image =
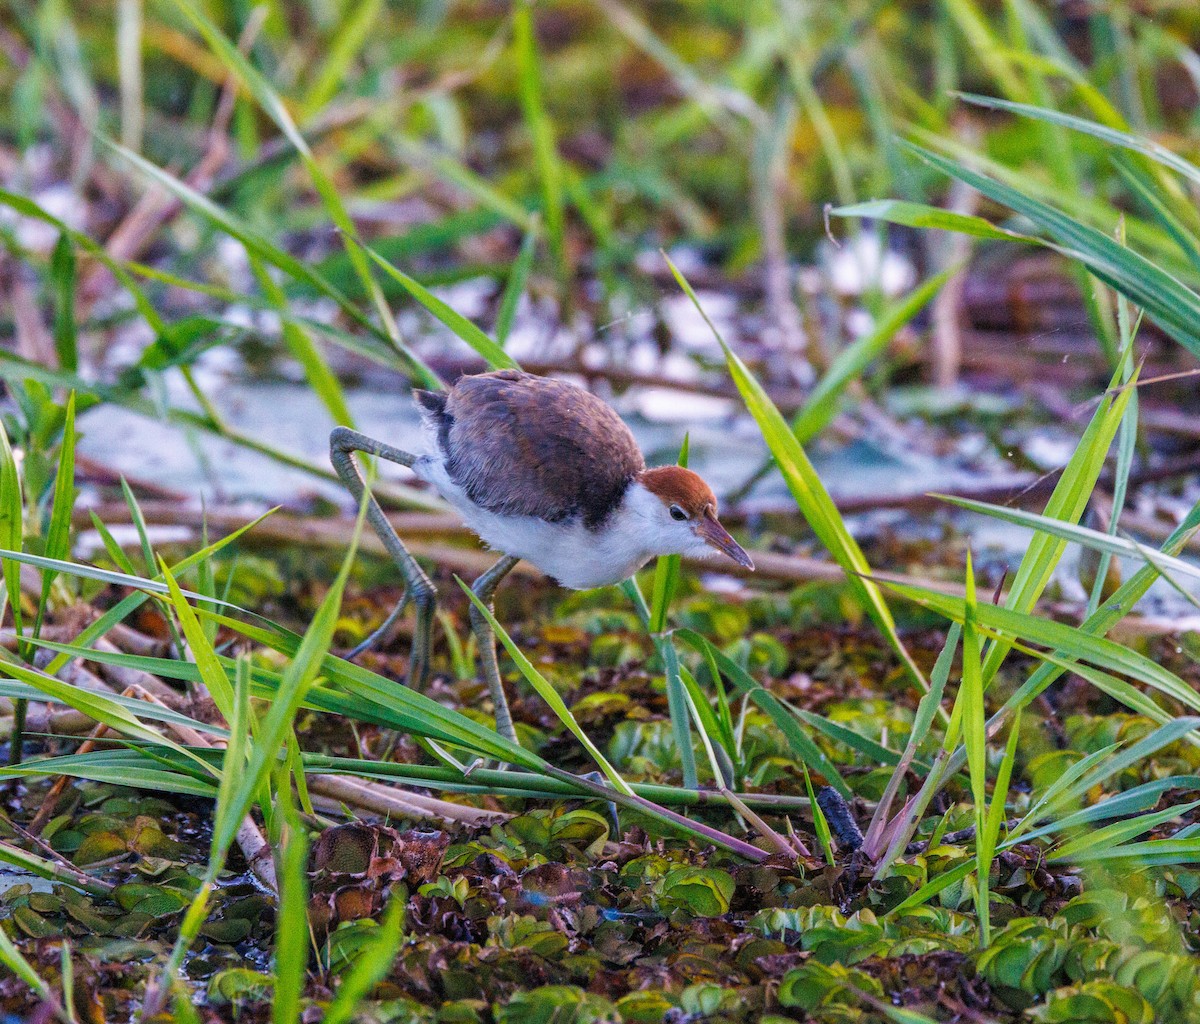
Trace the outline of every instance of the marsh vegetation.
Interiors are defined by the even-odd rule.
[[[0,13],[0,946],[0,1008],[16,1019],[78,1021],[678,1022],[1181,1021],[1200,1019],[1200,562],[1200,15],[1190,3],[802,0],[235,3],[15,0]],[[441,593],[429,685],[408,689],[411,614],[379,649],[345,658],[402,599],[402,583],[328,464],[328,433],[342,423],[409,449],[420,442],[411,391],[504,365],[568,378],[597,391],[629,421],[650,463],[702,468],[757,572],[665,557],[622,586],[573,594],[521,566],[497,594],[496,627],[517,742],[497,732],[461,589],[493,560],[429,489],[382,463],[370,487]]]

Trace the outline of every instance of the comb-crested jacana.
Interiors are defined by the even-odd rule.
[[[522,558],[570,589],[590,589],[624,581],[654,557],[666,554],[702,556],[720,552],[750,570],[754,563],[718,521],[716,497],[700,475],[679,466],[648,468],[632,434],[617,414],[598,397],[572,383],[510,370],[461,377],[447,392],[415,391],[427,435],[429,454],[416,456],[341,426],[331,433],[331,461],[355,500],[361,501],[365,485],[352,456],[356,451],[410,467],[418,478],[432,485],[481,539],[503,556],[472,585],[473,592],[489,607],[498,584]],[[406,580],[405,596],[381,627],[350,653],[353,658],[385,637],[411,598],[416,616],[408,684],[422,688],[428,675],[436,591],[431,581],[401,541],[373,497],[368,498],[367,517]],[[470,613],[484,675],[494,701],[497,730],[510,739],[516,739],[498,668],[494,635],[484,617],[473,605]]]

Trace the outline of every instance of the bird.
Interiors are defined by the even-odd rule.
[[[470,588],[489,610],[498,585],[523,559],[567,589],[584,590],[621,583],[657,556],[673,554],[702,557],[722,555],[752,571],[753,560],[718,521],[718,501],[709,485],[694,471],[674,465],[649,469],[630,429],[609,405],[586,389],[568,381],[507,369],[459,377],[447,391],[413,390],[423,426],[425,454],[412,454],[341,425],[330,433],[330,455],[337,475],[357,502],[362,503],[366,486],[354,458],[356,452],[409,467],[417,478],[431,485],[480,539],[501,556]],[[372,495],[367,496],[366,515],[406,582],[405,594],[383,624],[346,657],[353,659],[385,638],[411,599],[417,614],[407,684],[421,690],[428,680],[436,589],[402,542]],[[497,732],[518,742],[498,667],[494,634],[484,615],[472,604],[470,615],[483,674],[493,700]]]

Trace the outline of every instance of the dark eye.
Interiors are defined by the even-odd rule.
[[[677,505],[671,505],[669,511],[672,518],[677,521],[685,521],[689,518],[686,512],[682,508]]]

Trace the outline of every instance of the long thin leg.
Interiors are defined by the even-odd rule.
[[[499,671],[496,648],[496,639],[489,623],[473,603],[470,609],[470,619],[476,639],[482,670],[493,699],[497,732],[514,743],[518,741]],[[516,557],[506,555],[502,557],[472,584],[472,590],[482,603],[491,609],[494,593],[500,583],[519,561]]]
[[[436,590],[429,578],[400,540],[374,497],[369,496],[366,516],[403,576],[406,586],[405,595],[381,627],[351,652],[350,657],[355,657],[387,635],[410,599],[415,604],[416,618],[409,669],[408,685],[423,690],[429,672]],[[330,435],[331,461],[340,479],[356,500],[360,503],[366,486],[351,454],[357,451],[409,467],[417,460],[415,456],[345,427],[336,427]]]

